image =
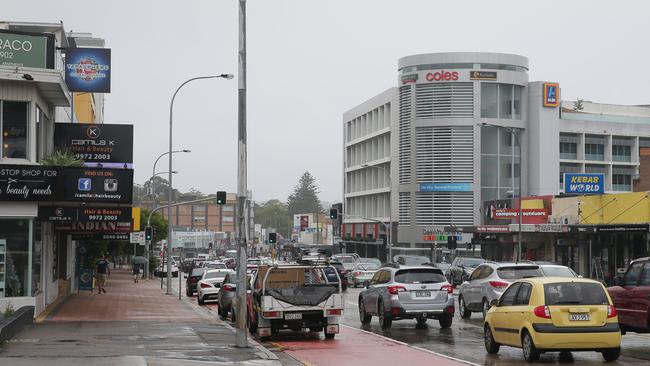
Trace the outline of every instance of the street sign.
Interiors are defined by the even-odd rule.
[[[144,245],[145,241],[145,235],[144,231],[141,231],[137,232],[131,232],[130,235],[130,243]]]

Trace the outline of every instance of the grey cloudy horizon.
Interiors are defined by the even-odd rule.
[[[632,1],[495,1],[249,0],[248,5],[248,186],[257,202],[274,198],[285,200],[304,171],[310,171],[320,186],[322,201],[342,201],[342,113],[397,84],[397,59],[411,54],[458,51],[515,53],[530,58],[530,80],[559,81],[565,100],[583,99],[598,102],[637,105],[650,105],[650,74],[645,70],[650,54],[649,3]],[[106,46],[112,49],[112,91],[105,99],[105,123],[133,123],[135,182],[142,184],[149,177],[155,157],[167,150],[169,101],[175,88],[189,77],[237,72],[237,0],[154,1],[148,0],[81,3],[77,1],[4,1],[2,20],[12,21],[64,23],[66,31],[87,32],[106,40]],[[198,81],[183,88],[174,106],[174,147],[192,149],[191,154],[176,154],[174,161],[174,186],[184,192],[193,187],[207,194],[219,190],[236,191],[237,78]],[[166,161],[160,161],[158,171],[167,171]]]

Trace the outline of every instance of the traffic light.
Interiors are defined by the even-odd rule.
[[[271,233],[269,233],[268,239],[268,243],[271,244],[275,244],[277,241],[277,234],[273,232]]]
[[[338,210],[336,208],[332,208],[331,210],[330,208],[329,215],[330,219],[332,219],[333,220],[338,218]]]
[[[226,203],[226,197],[227,193],[224,191],[217,191],[217,196],[216,203],[219,205],[225,205]]]
[[[148,241],[152,241],[153,237],[153,228],[150,226],[146,226],[145,229],[145,240]]]
[[[447,238],[447,248],[451,250],[454,249],[456,249],[457,245],[457,240],[455,235],[448,235]]]

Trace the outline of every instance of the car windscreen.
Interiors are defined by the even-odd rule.
[[[426,257],[420,256],[404,256],[404,264],[407,265],[412,266],[419,265],[430,262],[430,259]]]
[[[535,277],[539,277],[543,276],[543,274],[538,266],[519,266],[501,267],[497,269],[497,274],[501,279],[512,280],[524,278]]]
[[[337,256],[334,258],[342,263],[354,263],[356,262],[353,256]]]
[[[607,296],[601,284],[597,283],[571,282],[564,282],[560,283],[544,284],[545,304],[550,306],[553,305],[609,305]]]
[[[363,264],[359,264],[357,267],[358,270],[367,271],[374,271],[379,269],[379,266],[373,263],[361,263]]]
[[[225,263],[207,263],[206,266],[207,268],[214,269],[227,269],[227,265],[226,267]]]
[[[577,277],[576,274],[572,270],[567,267],[559,267],[552,266],[554,267],[547,266],[549,267],[542,267],[545,276],[552,277]]]
[[[410,269],[406,269],[397,271],[395,275],[395,282],[409,284],[415,284],[436,283],[445,282],[446,278],[439,269],[430,268],[414,268]]]
[[[465,258],[464,261],[464,265],[468,267],[476,267],[486,261],[481,258]]]
[[[205,269],[201,268],[197,268],[192,270],[191,276],[202,276],[205,271]]]
[[[362,263],[367,263],[376,264],[377,266],[381,266],[381,262],[379,259],[375,258],[361,258],[360,261]]]
[[[208,272],[203,276],[205,276],[204,279],[223,278],[227,275],[226,274],[225,272]]]

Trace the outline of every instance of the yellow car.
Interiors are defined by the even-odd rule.
[[[547,352],[580,351],[600,351],[605,361],[614,361],[619,357],[621,337],[616,310],[604,286],[596,281],[579,278],[542,277],[522,279],[512,283],[498,300],[493,301],[485,319],[484,328],[484,341],[487,352],[496,355],[501,345],[522,348],[524,357],[529,363],[538,360],[541,353]]]

